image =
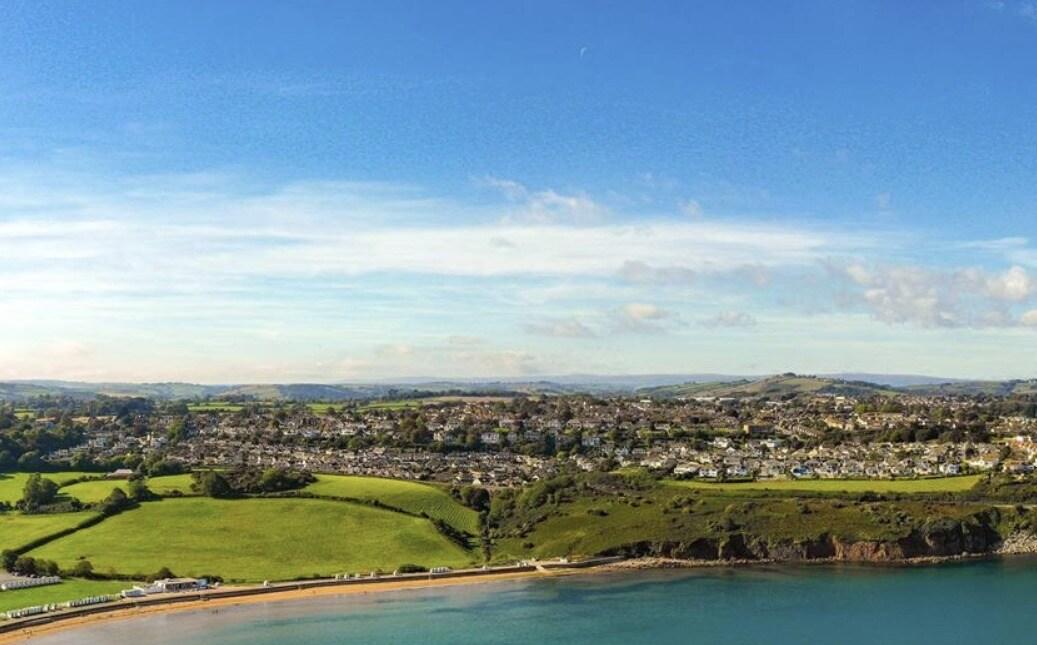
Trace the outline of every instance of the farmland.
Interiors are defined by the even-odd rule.
[[[479,518],[475,511],[462,505],[451,497],[446,491],[433,486],[412,482],[371,477],[325,475],[317,475],[318,481],[304,490],[315,494],[377,501],[416,514],[424,514],[444,521],[458,529],[474,535],[479,534]]]
[[[0,513],[0,550],[20,547],[33,541],[75,526],[80,523],[95,516],[92,512],[33,515],[26,515],[16,512]]]
[[[54,541],[29,553],[33,556],[54,560],[67,568],[83,557],[91,561],[97,571],[113,571],[136,578],[169,566],[177,575],[217,574],[229,580],[250,581],[289,579],[317,574],[326,575],[347,571],[391,570],[403,563],[457,567],[472,563],[476,557],[439,534],[427,520],[352,503],[303,499],[269,499],[219,500],[204,498],[187,498],[145,503],[140,508],[112,517],[94,527]]]
[[[26,481],[30,473],[19,472],[17,473],[0,473],[0,502],[13,503],[21,499]],[[60,485],[66,482],[83,477],[92,476],[98,476],[98,473],[92,473],[69,471],[41,473],[43,477],[51,480]]]
[[[184,495],[188,495],[192,494],[191,485],[193,477],[189,474],[180,474],[178,475],[169,475],[150,478],[146,479],[146,484],[151,491],[157,495],[166,496],[177,492]]]
[[[861,493],[865,492],[884,493],[928,493],[963,492],[972,489],[982,476],[968,476],[891,480],[849,480],[829,479],[765,480],[741,482],[716,483],[693,480],[667,482],[673,486],[718,492],[731,491],[793,491],[798,492]]]

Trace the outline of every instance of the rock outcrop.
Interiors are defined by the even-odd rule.
[[[856,539],[826,534],[803,540],[771,539],[767,537],[736,532],[718,538],[700,538],[684,542],[639,542],[614,549],[603,555],[614,555],[700,561],[787,561],[828,560],[854,562],[892,562],[930,558],[943,558],[996,553],[1004,546],[1001,537],[993,528],[993,520],[987,513],[979,513],[962,520],[946,519],[930,522],[900,538],[887,540]],[[1037,552],[1037,537],[1026,545]],[[1023,543],[1019,537],[1014,544],[1021,550]]]

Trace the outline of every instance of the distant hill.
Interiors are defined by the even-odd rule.
[[[760,377],[708,374],[664,375],[574,375],[527,379],[407,379],[366,383],[322,384],[318,383],[205,385],[175,382],[155,383],[94,383],[48,380],[0,382],[0,401],[20,401],[45,395],[86,399],[102,395],[121,397],[144,397],[162,400],[229,399],[321,401],[336,401],[448,394],[535,394],[558,395],[582,393],[599,395],[636,393],[643,396],[664,397],[728,397],[781,396],[808,393],[858,396],[902,394],[991,395],[1037,394],[1037,380],[991,381],[938,379],[933,377],[904,375],[804,375],[788,374]]]
[[[893,388],[863,381],[850,381],[824,377],[783,374],[759,379],[743,379],[731,382],[694,383],[639,389],[638,393],[648,396],[665,397],[734,397],[739,398],[765,396],[774,398],[788,395],[807,394],[821,394],[859,396],[882,395],[894,395],[898,392]]]
[[[958,381],[933,384],[916,385],[903,388],[907,392],[936,395],[979,395],[983,394],[1001,396],[1037,394],[1037,378],[1028,380],[990,381]]]

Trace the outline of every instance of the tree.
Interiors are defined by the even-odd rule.
[[[2,559],[3,568],[9,572],[13,572],[19,554],[15,551],[10,549],[5,549],[0,556]]]
[[[214,471],[197,471],[192,475],[193,479],[192,488],[203,495],[215,498],[230,498],[236,496],[235,492],[226,479],[221,473]]]
[[[59,489],[58,485],[54,482],[48,479],[43,478],[39,473],[35,473],[29,476],[23,489],[23,494],[22,499],[19,503],[19,507],[23,510],[28,512],[32,512],[54,501]]]
[[[92,563],[88,560],[83,559],[78,561],[71,571],[71,575],[75,577],[86,578],[92,577],[94,569]]]
[[[129,497],[135,502],[147,501],[155,498],[154,494],[147,486],[143,479],[138,478],[130,481],[128,487]]]
[[[24,555],[16,558],[13,567],[13,572],[20,575],[29,576],[33,576],[37,575],[37,565],[36,561],[33,557]]]
[[[114,515],[133,505],[128,496],[118,487],[113,489],[107,498],[101,502],[100,511],[106,515]]]

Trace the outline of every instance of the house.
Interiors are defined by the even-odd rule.
[[[135,474],[132,469],[121,468],[107,474],[106,477],[108,479],[128,479]]]
[[[499,445],[501,442],[501,436],[496,432],[482,432],[480,435],[480,440],[483,444],[488,445]]]
[[[208,586],[206,580],[193,578],[167,578],[154,581],[153,585],[147,591],[151,593],[173,593],[191,591],[202,589]]]
[[[743,425],[743,432],[752,438],[767,437],[773,435],[774,431],[773,426],[767,424],[753,423],[747,423]]]

